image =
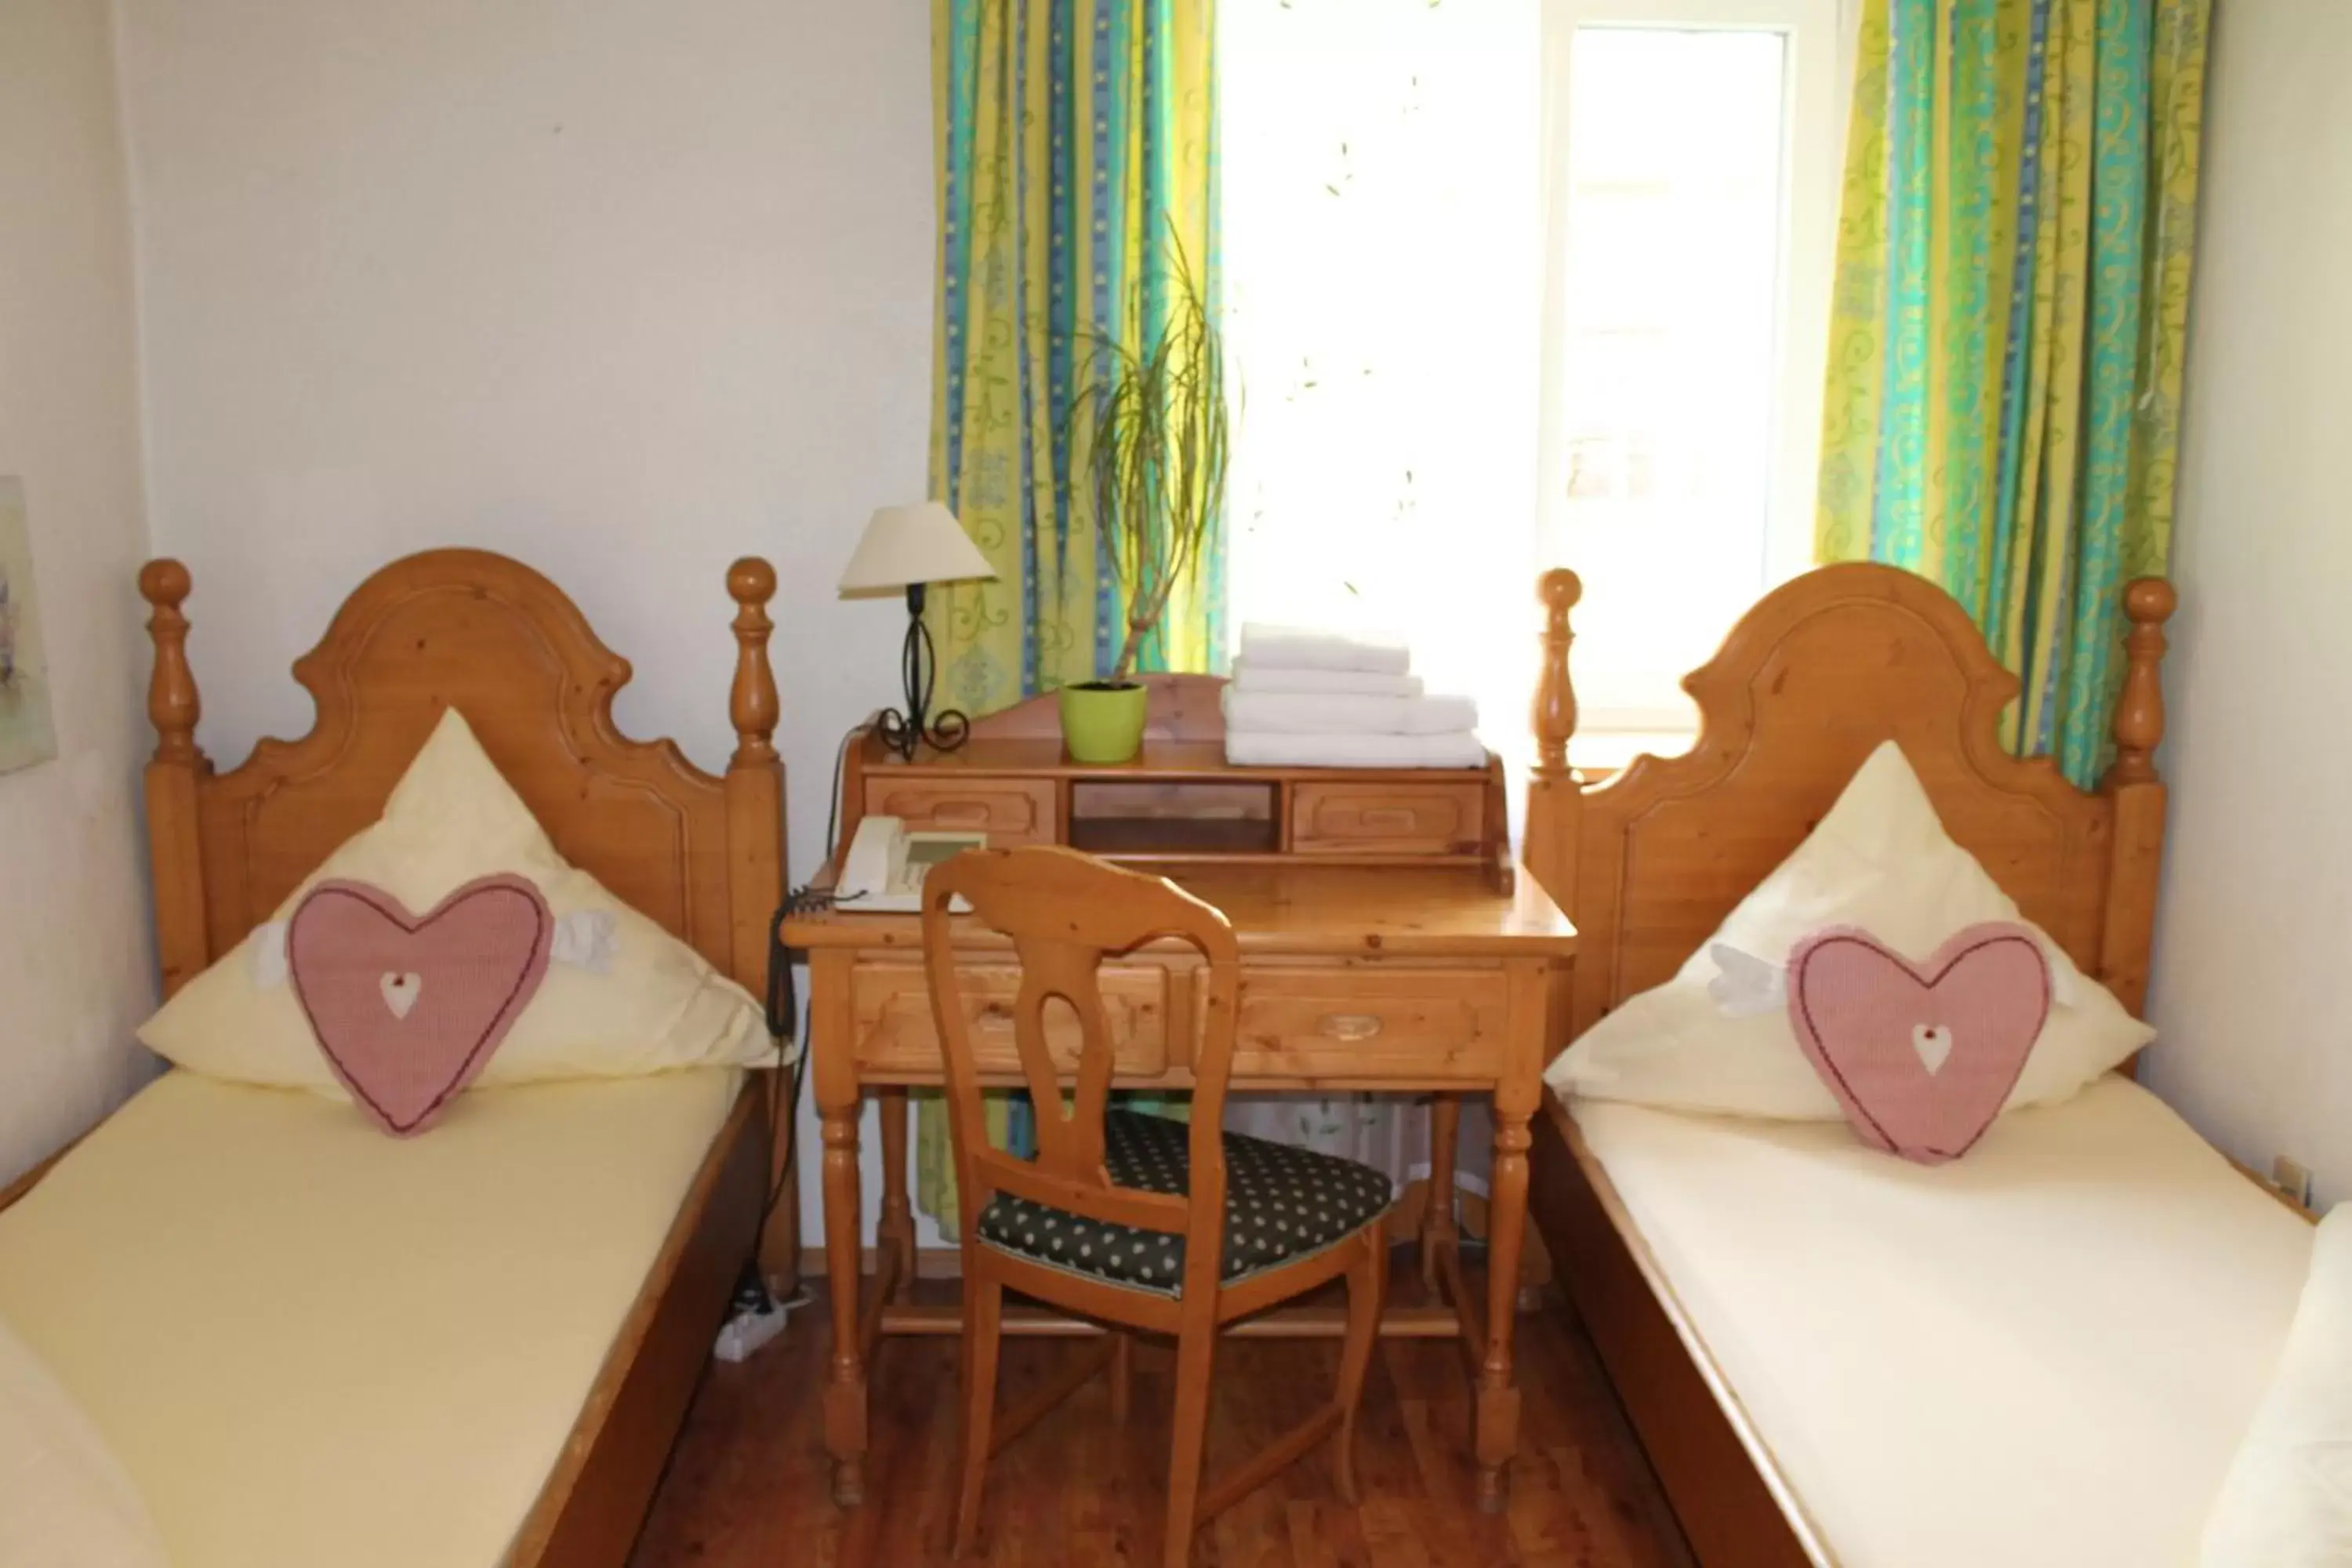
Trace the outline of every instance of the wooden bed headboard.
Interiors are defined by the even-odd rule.
[[[1699,708],[1699,736],[1685,756],[1642,756],[1617,776],[1588,785],[1566,762],[1577,710],[1569,670],[1570,614],[1582,590],[1573,572],[1548,572],[1539,587],[1548,619],[1535,720],[1539,758],[1530,783],[1523,861],[1571,917],[1580,932],[1569,1039],[1629,995],[1666,980],[1748,892],[1804,838],[1872,750],[1888,738],[1899,742],[1948,828],[2034,921],[2136,1014],[2145,1000],[2166,798],[2152,761],[2164,727],[2158,668],[2175,593],[2163,579],[2139,579],[2125,591],[2126,670],[2114,726],[2117,755],[2096,794],[2076,790],[2046,757],[2021,761],[2000,747],[1998,722],[2019,689],[1958,604],[1928,580],[1887,565],[1849,563],[1813,570],[1766,595],[1733,627],[1716,657],[1683,682]]]
[[[772,742],[780,703],[767,653],[775,573],[764,560],[740,559],[726,574],[737,656],[729,706],[738,742],[724,777],[702,773],[670,741],[632,742],[614,727],[611,704],[632,668],[597,637],[575,604],[539,572],[492,552],[451,548],[413,555],[377,571],[346,599],[320,643],[292,667],[318,710],[311,731],[294,742],[263,739],[234,771],[217,773],[194,742],[201,702],[186,654],[190,573],[176,560],[151,561],[139,575],[155,654],[148,707],[159,741],[145,782],[159,945],[166,995],[236,945],[345,839],[371,824],[445,709],[456,707],[564,856],[757,994],[763,991],[770,921],[785,888],[782,766]]]

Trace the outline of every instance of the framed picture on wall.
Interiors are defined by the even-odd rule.
[[[28,524],[21,479],[0,475],[0,773],[53,759],[57,752],[31,557]]]

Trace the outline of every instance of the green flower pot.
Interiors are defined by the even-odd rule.
[[[1062,686],[1058,692],[1058,711],[1066,747],[1073,760],[1087,764],[1112,764],[1129,762],[1139,753],[1146,724],[1148,689],[1139,681],[1117,685],[1092,681]]]

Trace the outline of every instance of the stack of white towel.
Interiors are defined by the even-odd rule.
[[[1231,682],[1223,691],[1227,762],[1239,765],[1454,768],[1483,766],[1486,752],[1475,736],[1476,705],[1471,698],[1426,694],[1412,669],[1411,649],[1402,639],[1375,636],[1351,636],[1252,623],[1244,626]]]

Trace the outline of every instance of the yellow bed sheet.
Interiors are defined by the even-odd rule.
[[[635,1079],[532,1085],[468,1093],[431,1133],[405,1142],[383,1136],[341,1101],[171,1072],[104,1123],[0,1220],[0,1312],[87,1411],[140,1489],[179,1568],[486,1568],[500,1559],[532,1505],[730,1103],[740,1077],[733,1069],[704,1069]]]

